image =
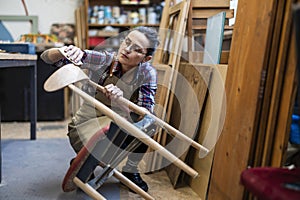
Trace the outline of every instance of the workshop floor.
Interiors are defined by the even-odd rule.
[[[201,198],[189,187],[185,187],[174,190],[165,171],[161,171],[150,174],[142,175],[145,180],[148,184],[150,189],[149,192],[155,199],[161,200],[165,199],[180,200],[184,199],[187,200],[195,200]],[[57,139],[61,138],[63,139],[67,139],[66,133],[67,131],[67,124],[69,120],[53,122],[37,122],[37,140],[42,139]],[[2,140],[6,140],[6,139],[19,141],[18,140],[29,139],[30,134],[30,124],[23,122],[1,122],[1,136]],[[140,196],[131,192],[125,187],[120,187],[120,199],[128,199],[133,200],[142,199]],[[61,186],[61,181],[56,184]],[[66,163],[70,161],[67,160],[70,158],[66,158]],[[59,194],[63,191],[58,191]],[[36,176],[32,178],[37,178]]]

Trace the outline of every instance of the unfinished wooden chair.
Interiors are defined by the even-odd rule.
[[[112,173],[123,183],[147,199],[154,199],[119,173],[115,168],[120,162],[142,142],[158,152],[175,165],[194,178],[198,176],[198,172],[193,169],[186,164],[151,138],[154,133],[152,124],[160,126],[166,130],[171,134],[183,140],[188,142],[199,151],[199,155],[208,154],[209,150],[202,146],[151,113],[126,99],[122,97],[117,99],[119,104],[123,104],[136,113],[144,117],[142,121],[133,124],[125,119],[105,105],[89,95],[77,87],[73,83],[80,81],[87,81],[87,83],[92,85],[99,90],[103,92],[104,88],[90,80],[84,72],[78,67],[73,64],[67,64],[54,72],[46,81],[43,88],[48,92],[57,90],[66,87],[66,86],[79,95],[85,100],[96,106],[94,107],[113,121],[109,128],[107,127],[101,129],[89,140],[87,144],[79,153],[70,167],[63,182],[63,187],[64,191],[70,191],[77,187],[79,187],[89,195],[96,199],[101,199],[105,198],[96,191]],[[95,168],[100,164],[103,168],[103,172],[93,180],[89,181],[90,176]],[[104,133],[106,138],[103,140]]]

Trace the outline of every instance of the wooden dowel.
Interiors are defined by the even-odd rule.
[[[146,144],[153,149],[156,150],[163,156],[170,161],[175,165],[184,171],[189,175],[194,178],[198,176],[198,172],[193,169],[186,164],[184,162],[168,151],[158,143],[156,142],[150,137],[142,131],[115,112],[105,105],[89,95],[78,88],[72,84],[71,84],[67,86],[79,95],[84,99],[95,105],[95,107],[105,115],[111,119],[119,126],[124,129],[142,142]]]
[[[154,200],[154,198],[146,192],[131,181],[121,173],[117,170],[115,168],[113,176],[119,180],[125,185],[134,191],[139,194],[145,199]]]
[[[120,103],[124,104],[131,110],[135,111],[137,114],[142,115],[148,115],[152,118],[163,128],[167,130],[170,134],[188,142],[195,148],[200,151],[203,151],[200,153],[204,154],[208,154],[209,152],[209,150],[203,146],[193,140],[170,125],[164,121],[157,117],[147,110],[137,105],[130,101],[125,98],[122,97],[117,99]],[[101,86],[90,80],[89,79],[89,83],[93,86],[95,87],[102,92],[105,92],[105,88],[102,86]]]
[[[88,184],[87,183],[83,183],[79,178],[75,177],[74,176],[73,182],[87,194],[92,198],[96,200],[106,200],[106,198],[104,197]]]

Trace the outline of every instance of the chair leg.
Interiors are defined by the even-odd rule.
[[[97,200],[106,200],[106,198],[104,197],[98,192],[88,184],[87,183],[83,183],[79,178],[75,177],[74,176],[73,182],[88,195],[94,199]]]
[[[122,173],[115,169],[114,172],[113,176],[119,180],[125,185],[135,192],[140,195],[145,199],[150,200],[154,200],[154,198],[149,194],[139,187],[134,183],[122,174]]]
[[[149,200],[154,200],[154,198],[149,194],[139,187],[134,183],[126,177],[120,172],[118,170],[114,169],[113,172],[113,176],[129,188],[134,191],[138,194],[142,196],[144,199]],[[105,200],[106,198],[101,195],[98,191],[87,183],[82,182],[78,177],[74,177],[73,181],[77,187],[78,187],[81,189],[88,195],[94,199],[99,200]]]

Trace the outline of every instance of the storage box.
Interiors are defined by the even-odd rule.
[[[17,53],[30,54],[34,54],[36,53],[35,49],[35,45],[31,43],[0,43],[0,49],[7,51],[5,52],[13,53]]]

